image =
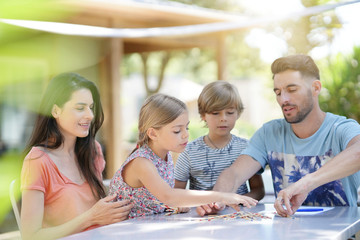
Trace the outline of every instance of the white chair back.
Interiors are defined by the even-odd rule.
[[[17,180],[13,180],[10,184],[9,189],[9,195],[12,207],[16,220],[19,230],[21,229],[20,213],[18,204],[15,196],[16,190],[15,190],[17,186]]]

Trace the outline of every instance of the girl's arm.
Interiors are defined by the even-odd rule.
[[[264,185],[263,180],[261,175],[255,174],[249,180],[250,191],[244,195],[251,197],[257,200],[261,200],[264,197],[265,193]]]
[[[186,189],[187,182],[181,181],[175,179],[175,184],[174,188]],[[186,212],[190,211],[190,208],[186,207],[178,207],[179,211],[180,212]]]
[[[176,188],[185,189],[187,184],[187,182],[181,181],[175,179],[175,184],[174,188]]]
[[[80,215],[61,225],[47,228],[42,228],[44,209],[44,193],[37,190],[24,190],[22,196],[21,221],[21,231],[22,239],[27,240],[36,239],[40,240],[45,239],[55,239],[79,232],[93,225],[99,224],[100,225],[104,225],[121,221],[126,219],[132,207],[128,201],[110,202],[117,196],[109,196],[98,201],[92,208]],[[68,204],[72,204],[70,200]]]
[[[222,202],[225,204],[242,204],[248,207],[255,206],[258,200],[232,193],[223,193],[212,191],[206,191],[188,190],[172,188],[161,178],[152,162],[144,158],[135,158],[124,170],[124,180],[132,187],[131,183],[140,183],[145,187],[156,197],[162,202],[171,207],[191,207],[216,202]]]

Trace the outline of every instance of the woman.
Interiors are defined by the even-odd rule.
[[[126,219],[132,206],[128,201],[112,202],[116,195],[107,197],[102,182],[102,174],[105,164],[100,145],[94,138],[103,121],[103,112],[97,87],[90,81],[75,73],[64,73],[52,79],[45,93],[40,106],[40,111],[37,118],[31,138],[26,150],[27,155],[24,160],[21,177],[22,199],[21,224],[21,231],[23,239],[55,239],[101,225],[113,223]]]

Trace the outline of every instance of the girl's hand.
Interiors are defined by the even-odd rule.
[[[126,200],[114,202],[113,201],[116,197],[116,193],[115,195],[111,195],[99,200],[89,211],[90,211],[91,221],[93,225],[97,224],[101,225],[105,225],[122,221],[127,219],[131,209],[134,205],[128,200]]]
[[[232,207],[237,205],[241,204],[246,207],[251,208],[252,206],[256,206],[258,202],[258,200],[256,200],[250,197],[233,193],[224,193],[225,199],[223,202],[225,204],[232,206]],[[234,209],[236,210],[240,209],[238,207]]]
[[[216,214],[216,213],[225,209],[226,205],[222,203],[218,202],[210,204],[207,205],[203,205],[196,208],[196,211],[199,216],[203,216],[211,214]]]
[[[226,199],[222,201],[224,202],[218,202],[206,205],[204,205],[197,207],[196,211],[198,215],[202,216],[210,214],[215,214],[220,211],[224,209],[226,205],[228,205],[237,211],[240,211],[239,203],[246,207],[250,208],[257,205],[258,201],[250,197],[233,193],[223,193],[225,198]]]

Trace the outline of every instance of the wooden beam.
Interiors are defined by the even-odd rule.
[[[200,48],[205,48],[209,47],[212,48],[216,48],[218,44],[217,36],[220,34],[209,34],[203,35],[188,37],[168,38],[150,38],[128,39],[124,39],[124,54],[146,52],[159,51],[166,50],[164,51],[189,49],[197,47]]]
[[[124,44],[124,54],[139,53],[162,51],[185,50],[197,47],[201,47],[202,46],[194,45],[188,46],[190,45],[185,46],[177,45],[179,46],[169,45],[146,44],[129,42]]]
[[[102,63],[101,76],[101,90],[105,119],[102,129],[104,137],[104,141],[106,146],[106,163],[107,161],[105,178],[111,178],[115,173],[122,163],[123,157],[121,143],[122,136],[121,125],[121,81],[120,66],[123,54],[123,41],[120,39],[107,39],[105,42],[105,46],[107,54],[106,57]]]
[[[218,70],[217,74],[218,80],[225,80],[227,79],[226,68],[226,52],[225,39],[225,35],[222,34],[217,37],[216,55],[217,69]]]

